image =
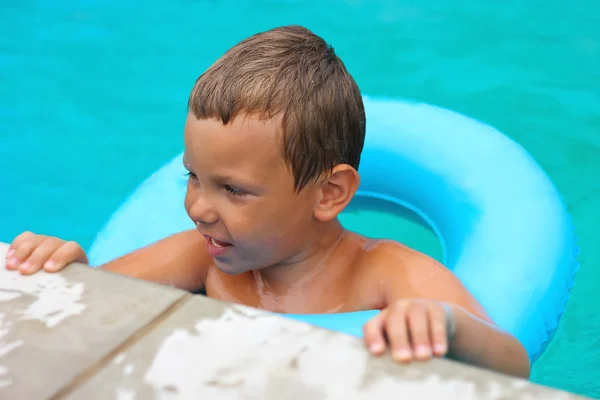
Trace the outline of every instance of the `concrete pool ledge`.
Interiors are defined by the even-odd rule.
[[[171,288],[73,264],[59,274],[40,273],[27,277],[6,270],[4,264],[6,245],[0,243],[0,398],[13,399],[70,398],[81,399],[215,398],[299,399],[426,398],[462,399],[574,399],[583,397],[446,360],[437,360],[405,366],[394,364],[389,357],[369,357],[360,339],[333,332],[252,308],[226,303]]]

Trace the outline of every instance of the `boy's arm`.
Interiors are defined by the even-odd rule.
[[[393,279],[388,286],[387,295],[390,301],[396,301],[402,298],[417,298],[435,300],[448,304],[451,309],[455,325],[455,333],[448,344],[448,357],[456,360],[491,369],[508,374],[529,378],[530,372],[530,363],[528,355],[520,342],[510,334],[497,327],[479,303],[467,290],[453,273],[445,267],[434,260],[423,255],[414,260],[407,268],[408,280]]]
[[[125,255],[100,266],[101,269],[145,280],[173,286],[181,289],[193,291],[204,289],[208,269],[214,261],[207,252],[204,238],[197,230],[190,230],[175,234],[159,241]]]
[[[380,265],[386,265],[386,277],[382,289],[385,302],[388,306],[387,321],[375,321],[372,327],[365,327],[374,333],[378,326],[397,322],[400,318],[391,317],[390,312],[403,307],[404,311],[397,311],[406,316],[402,318],[410,326],[410,311],[406,310],[406,304],[412,299],[419,303],[414,309],[423,308],[425,314],[441,316],[445,322],[444,307],[448,307],[454,320],[454,334],[448,343],[448,357],[456,360],[520,377],[528,378],[530,374],[530,362],[529,357],[521,343],[513,336],[497,327],[482,307],[450,270],[434,260],[417,252],[402,250],[401,258],[394,250],[395,263],[390,262],[390,254],[380,254],[383,258]],[[398,260],[403,260],[403,265],[398,267]],[[435,320],[429,324],[436,324]]]
[[[504,373],[528,379],[530,375],[530,364],[529,357],[521,343],[512,335],[502,330],[495,325],[480,318],[461,307],[450,304],[456,326],[456,333],[449,343],[448,357],[463,362]]]

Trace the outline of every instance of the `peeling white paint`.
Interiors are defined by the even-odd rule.
[[[122,363],[125,358],[125,354],[123,353],[121,353],[115,357],[113,361],[113,363],[118,365]]]
[[[8,375],[8,369],[4,366],[0,365],[0,389],[10,386],[12,384],[12,380],[8,377],[5,375]]]
[[[9,340],[9,336],[18,335],[13,326],[15,320],[38,320],[51,329],[69,316],[81,314],[86,305],[80,303],[84,288],[84,283],[71,284],[58,274],[51,274],[40,272],[30,276],[24,276],[16,271],[8,271],[5,266],[6,254],[9,246],[0,242],[0,311],[0,359],[24,344],[24,340]],[[9,368],[4,365],[0,364],[0,388],[12,385]],[[16,307],[10,302],[23,296],[32,301],[25,305],[21,302],[20,307]]]
[[[9,321],[5,321],[5,314],[0,312],[0,359],[5,356],[10,352],[24,344],[23,340],[10,341],[6,338],[9,333],[13,323]],[[12,385],[12,380],[10,377],[9,372],[7,367],[1,364],[0,365],[0,388],[6,387]]]
[[[127,376],[131,375],[133,373],[134,369],[133,365],[131,364],[127,364],[124,368],[124,375]]]
[[[134,400],[136,399],[136,395],[135,390],[120,388],[118,388],[116,392],[116,399],[119,400]]]
[[[0,302],[4,301],[8,301],[16,298],[22,295],[19,293],[4,292],[0,291]]]
[[[512,383],[512,387],[518,390],[521,389],[525,387],[529,384],[528,381],[518,379],[520,380],[514,380]]]
[[[41,272],[25,277],[16,271],[8,271],[5,267],[5,256],[8,246],[0,243],[0,302],[10,301],[22,296],[33,296],[33,301],[20,314],[20,319],[27,320],[37,320],[44,323],[50,329],[70,316],[79,315],[87,307],[80,302],[84,289],[84,283],[69,283],[61,274]]]
[[[522,398],[530,394],[532,399],[555,399],[570,398],[567,393],[532,390],[533,386],[522,380],[514,380],[512,385],[478,375],[450,378],[439,375],[437,368],[432,368],[430,375],[422,371],[411,377],[408,373],[402,378],[381,370],[369,373],[371,359],[361,343],[353,337],[332,333],[261,311],[241,306],[232,306],[219,319],[199,321],[192,331],[176,329],[161,343],[144,377],[144,382],[153,389],[157,399],[210,398],[228,399],[247,398],[276,398],[276,392],[293,398],[344,399],[401,398],[497,399],[515,396]],[[515,393],[517,386],[524,390]]]
[[[214,320],[203,320],[197,323],[193,332],[177,330],[165,339],[158,350],[144,378],[145,382],[154,389],[158,399],[185,398],[236,398],[247,396],[260,396],[266,393],[269,386],[282,382],[298,386],[298,392],[307,393],[306,398],[375,398],[393,393],[401,393],[402,397],[415,398],[422,396],[426,398],[437,398],[442,394],[447,397],[448,393],[465,400],[478,398],[475,383],[462,380],[445,380],[435,374],[420,380],[400,380],[384,373],[365,386],[363,382],[367,369],[368,355],[355,339],[344,335],[337,335],[265,313],[251,311],[252,317],[248,318],[243,308],[236,307],[225,312],[221,318]]]
[[[0,357],[4,356],[13,350],[19,347],[24,344],[23,340],[19,340],[8,343],[4,342],[5,341],[0,341]],[[0,332],[0,336],[2,333],[4,332]]]

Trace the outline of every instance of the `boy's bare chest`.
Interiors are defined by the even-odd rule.
[[[208,273],[205,289],[207,296],[219,300],[241,304],[273,312],[290,313],[326,313],[347,312],[380,308],[379,299],[375,290],[370,290],[364,285],[357,285],[350,281],[323,285],[317,282],[300,286],[295,286],[273,290],[258,287],[253,280],[244,275],[227,275],[219,273]]]

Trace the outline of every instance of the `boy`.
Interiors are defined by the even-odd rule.
[[[342,228],[337,216],[351,200],[359,184],[358,168],[365,135],[365,114],[359,89],[339,58],[322,39],[303,27],[287,26],[256,34],[230,49],[198,79],[190,95],[184,134],[185,149],[183,162],[189,173],[185,205],[188,214],[197,226],[195,230],[179,233],[103,265],[104,269],[193,291],[205,291],[210,297],[283,313],[326,313],[378,309],[382,311],[364,326],[364,340],[371,354],[380,355],[389,347],[395,360],[402,362],[445,356],[513,375],[529,377],[530,363],[524,348],[514,337],[496,327],[479,304],[448,269],[424,255],[393,241],[367,239]],[[7,256],[7,267],[29,275],[43,268],[51,273],[74,261],[87,262],[85,253],[78,244],[27,232],[16,237]]]

